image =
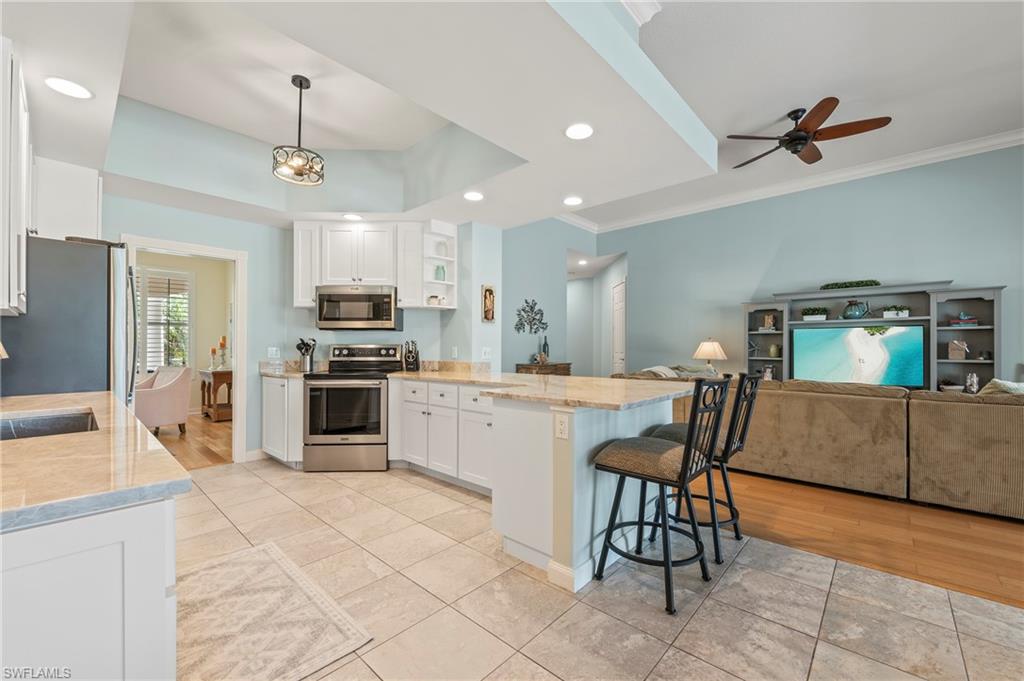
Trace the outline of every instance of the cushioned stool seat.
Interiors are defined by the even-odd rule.
[[[684,453],[684,446],[666,439],[660,439],[653,437],[633,437],[616,441],[604,448],[595,459],[594,464],[601,469],[674,485],[678,484]]]
[[[685,444],[689,428],[688,422],[679,422],[666,424],[659,427],[649,437],[662,439],[671,441],[681,446]],[[716,447],[715,460],[722,458],[725,439],[722,437]]]

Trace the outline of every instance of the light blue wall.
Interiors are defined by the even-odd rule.
[[[312,337],[318,340],[317,359],[325,359],[328,345],[335,343],[400,343],[410,339],[418,340],[423,359],[437,359],[440,355],[440,312],[435,310],[406,310],[403,332],[373,331],[323,331],[315,328],[315,312],[311,309],[293,307],[292,231],[238,221],[108,195],[103,198],[103,238],[116,241],[126,234],[219,247],[248,252],[248,343],[246,449],[258,449],[261,443],[260,420],[261,393],[257,362],[266,358],[267,347],[280,347],[284,359],[298,358],[295,347],[298,337]]]
[[[594,309],[593,317],[595,326],[594,339],[594,359],[593,364],[595,375],[606,376],[612,374],[612,349],[611,338],[612,316],[612,286],[627,280],[628,268],[628,258],[624,254],[595,276],[593,293]],[[630,311],[627,305],[627,330],[630,322]],[[629,287],[627,282],[627,301]],[[629,359],[627,346],[627,364]]]
[[[955,287],[1005,284],[1003,329],[1004,377],[1012,378],[1016,365],[1024,360],[1024,210],[1022,206],[1024,148],[1019,146],[602,234],[598,238],[598,253],[629,253],[627,363],[631,371],[650,365],[688,362],[700,339],[711,336],[721,340],[730,359],[720,364],[726,369],[739,370],[744,349],[740,303],[768,298],[773,292],[813,289],[828,281],[873,278],[889,284],[953,279]]]
[[[245,369],[247,373],[247,400],[246,449],[251,450],[260,447],[260,384],[257,361],[263,357],[267,346],[294,347],[291,330],[295,315],[292,306],[292,286],[290,262],[291,232],[271,227],[210,216],[118,197],[103,196],[103,239],[118,240],[125,234],[208,245],[227,249],[247,251],[248,255],[248,326],[247,337],[249,364]]]
[[[573,375],[590,376],[594,375],[595,330],[594,317],[595,308],[594,297],[594,280],[590,278],[570,280],[567,283],[567,347],[566,360],[572,362],[572,371]]]
[[[502,316],[502,371],[514,371],[515,364],[529,361],[540,345],[540,337],[514,333],[513,327],[516,317],[515,312],[526,299],[536,299],[540,308],[544,309],[552,361],[565,361],[567,349],[566,296],[567,272],[567,250],[571,249],[586,254],[594,254],[596,245],[595,234],[552,218],[504,231],[502,245],[502,289],[499,293],[504,309]]]
[[[462,192],[478,182],[524,163],[523,159],[474,134],[455,124],[449,124],[402,152],[404,188],[404,209],[409,210],[454,192]]]
[[[451,359],[452,345],[458,348],[457,360],[477,362],[489,361],[496,370],[501,367],[502,323],[502,229],[480,223],[466,223],[458,227],[458,256],[459,276],[458,310],[442,312],[441,325],[442,329],[441,348],[444,359]],[[497,298],[494,323],[485,323],[482,319],[482,287],[485,283],[496,288]],[[485,348],[490,349],[490,358],[483,357]]]

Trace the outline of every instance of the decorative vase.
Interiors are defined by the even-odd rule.
[[[774,343],[769,346],[768,351],[768,356],[772,358],[777,358],[781,357],[781,347],[777,344]]]
[[[436,281],[446,281],[446,269],[444,265],[436,265],[434,272],[434,277]]]
[[[802,320],[810,322],[817,321],[823,321],[827,320],[827,315],[823,314],[816,314],[814,315],[802,315]]]
[[[549,347],[546,334],[543,339],[542,349],[542,353],[547,357],[551,356],[550,355]]]
[[[853,319],[851,320],[861,319],[867,316],[870,311],[870,308],[868,303],[855,300],[849,300],[846,306],[843,310],[840,316],[844,319]]]

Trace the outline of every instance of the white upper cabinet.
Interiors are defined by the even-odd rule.
[[[326,285],[351,284],[358,283],[357,254],[360,249],[359,243],[361,226],[353,223],[346,224],[324,224],[322,232],[322,261],[321,282]]]
[[[321,256],[321,223],[295,222],[293,230],[293,263],[294,307],[316,307],[316,287],[320,280]]]
[[[4,115],[0,116],[0,230],[0,303],[0,314],[13,315],[25,312],[27,303],[26,251],[27,239],[33,220],[33,164],[30,121],[26,93],[20,67],[11,42],[5,38],[0,38],[2,45],[2,104]]]
[[[361,226],[357,262],[357,278],[360,283],[368,285],[395,285],[395,226],[391,224],[367,224]]]
[[[35,160],[35,226],[39,236],[63,240],[69,235],[96,239],[100,237],[102,182],[98,170],[38,156]]]
[[[293,224],[293,306],[311,308],[316,306],[316,287],[320,285],[343,285],[393,286],[397,288],[398,306],[403,308],[434,307],[454,309],[457,297],[457,271],[455,227],[439,221],[392,223],[349,222],[321,223],[299,221]]]
[[[422,227],[420,223],[399,223],[396,227],[397,257],[396,280],[399,307],[419,307],[423,305],[423,276],[424,268]]]

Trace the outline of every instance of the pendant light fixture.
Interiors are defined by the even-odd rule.
[[[291,82],[299,91],[298,124],[298,137],[296,146],[282,145],[273,148],[273,172],[276,177],[290,183],[306,186],[318,186],[323,183],[325,162],[322,156],[312,150],[302,147],[301,141],[302,123],[302,93],[311,87],[311,82],[307,77],[300,75],[292,75]]]

